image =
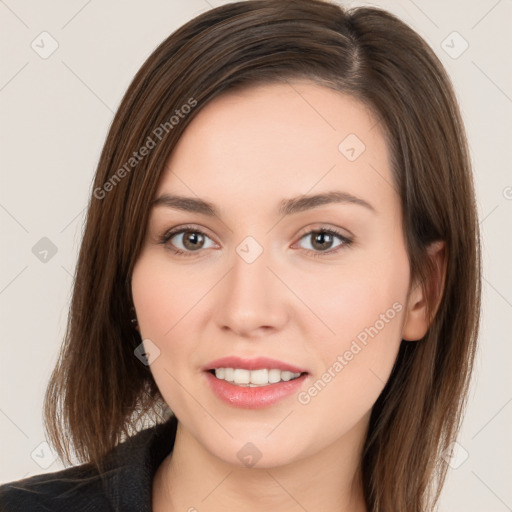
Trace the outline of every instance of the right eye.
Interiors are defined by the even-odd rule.
[[[178,255],[190,256],[204,248],[209,248],[216,245],[202,230],[195,227],[188,226],[184,226],[167,231],[160,239],[160,242]],[[209,240],[214,245],[205,246],[206,240]]]

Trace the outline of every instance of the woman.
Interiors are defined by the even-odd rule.
[[[66,341],[46,394],[45,416],[48,435],[64,461],[75,453],[82,465],[1,486],[0,503],[6,510],[206,510],[254,510],[431,511],[438,497],[447,468],[441,456],[457,435],[472,369],[479,320],[480,252],[472,177],[464,132],[451,83],[434,53],[416,33],[387,12],[371,8],[348,10],[317,0],[235,2],[209,11],[178,29],[155,50],[134,78],[112,123],[97,170],[77,270]]]

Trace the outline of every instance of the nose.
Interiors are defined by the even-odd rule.
[[[288,302],[290,298],[285,286],[276,276],[280,273],[277,265],[272,262],[270,251],[264,250],[254,261],[249,262],[237,253],[234,254],[232,267],[219,287],[216,306],[217,310],[217,322],[220,328],[225,331],[230,331],[239,336],[251,338],[256,338],[282,329],[289,317],[290,306]]]

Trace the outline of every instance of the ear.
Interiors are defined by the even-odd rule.
[[[431,271],[426,283],[422,284],[417,282],[412,284],[408,299],[406,317],[402,333],[402,339],[409,341],[416,341],[422,339],[427,332],[433,318],[434,318],[440,304],[444,289],[447,263],[445,241],[435,241],[427,248],[427,252],[432,264]]]

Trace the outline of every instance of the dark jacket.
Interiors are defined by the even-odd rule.
[[[103,458],[106,472],[101,474],[90,464],[84,464],[51,473],[43,474],[0,485],[0,512],[14,512],[48,511],[55,512],[94,512],[98,511],[121,512],[152,512],[152,481],[157,469],[166,456],[173,450],[177,423],[176,417],[171,417],[167,422],[141,431],[118,445]]]

